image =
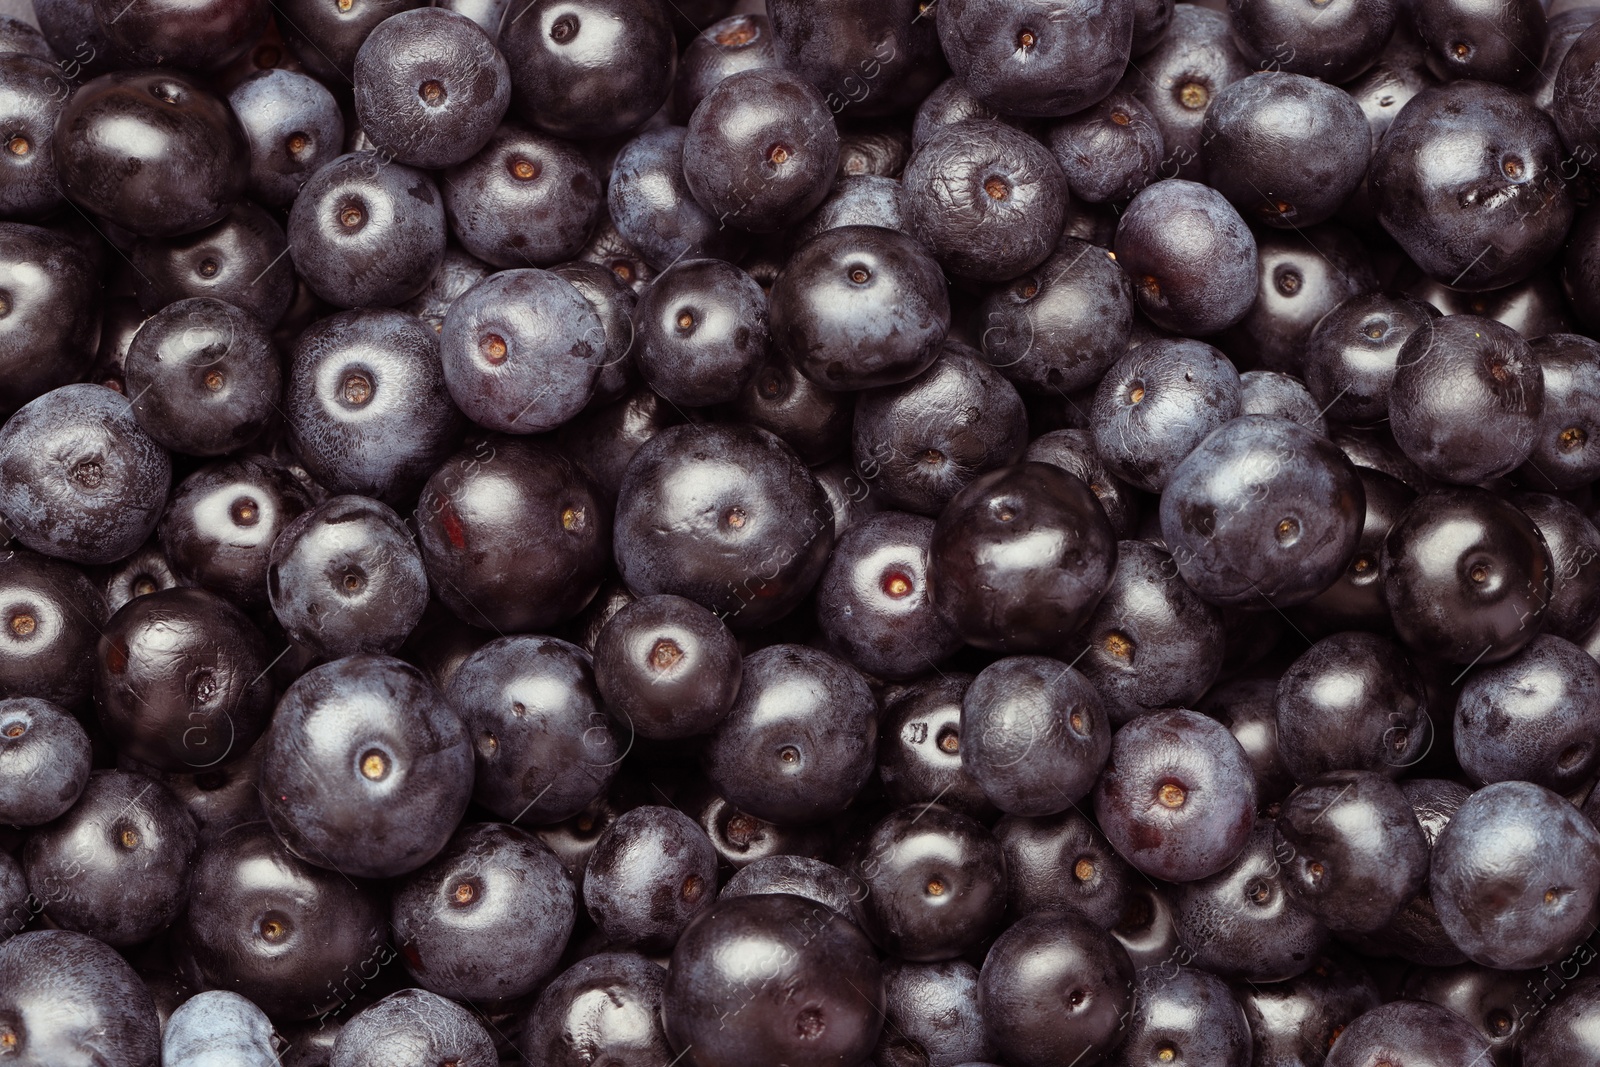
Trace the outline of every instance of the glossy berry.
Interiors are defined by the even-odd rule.
[[[1013,656],[996,661],[979,674],[963,697],[960,725],[962,766],[996,807],[1009,814],[1035,816],[1056,814],[1074,805],[1090,793],[1112,747],[1112,730],[1098,692],[1089,681],[1066,663],[1041,656]]]
[[[1217,605],[1266,604],[1283,607],[1312,599],[1333,583],[1354,555],[1364,520],[1364,490],[1352,464],[1328,439],[1285,418],[1247,414],[1214,431],[1175,467],[1160,503],[1161,530],[1181,575],[1202,597]]]
[[[736,1067],[753,1062],[782,1062],[798,1067],[860,1062],[871,1053],[883,1026],[883,972],[868,940],[852,922],[826,906],[787,894],[761,894],[719,901],[685,932],[673,951],[662,998],[661,1015],[669,1042],[678,1051],[691,1046],[703,1067]],[[765,979],[751,984],[747,960],[772,959]]]
[[[1085,1053],[1100,1055],[1116,1044],[1123,1015],[1132,1004],[1134,970],[1126,952],[1107,932],[1072,911],[1035,914],[1016,922],[1000,936],[985,958],[980,974],[978,1003],[988,1037],[1007,1063],[1025,1067],[1044,1067]]]
[[[1276,826],[1283,854],[1294,857],[1286,863],[1287,885],[1305,908],[1335,932],[1368,932],[1385,927],[1426,884],[1430,846],[1405,795],[1385,775],[1370,771],[1336,771],[1302,782],[1283,802]]]
[[[778,350],[812,381],[825,389],[852,390],[897,384],[915,378],[936,359],[950,324],[950,306],[946,281],[928,250],[907,234],[881,228],[849,225],[830,229],[800,247],[773,285],[771,312],[773,335]]]
[[[577,414],[591,398],[605,353],[605,328],[596,309],[574,286],[550,272],[530,268],[497,272],[475,285],[452,304],[439,337],[444,380],[455,406],[482,428],[503,433],[531,434],[556,428]]]
[[[1420,653],[1463,664],[1498,662],[1526,646],[1538,633],[1542,614],[1550,601],[1553,579],[1549,553],[1533,521],[1507,501],[1478,488],[1440,490],[1420,496],[1402,513],[1385,540],[1380,563],[1384,596],[1402,641]]]
[[[599,839],[587,862],[582,889],[584,907],[609,943],[620,946],[660,951],[673,945],[686,927],[716,901],[717,855],[705,832],[690,818],[671,806],[647,805],[632,809],[616,819]]]
[[[511,71],[513,109],[525,120],[561,138],[602,138],[638,128],[669,99],[676,67],[676,48],[667,5],[658,0],[587,0],[579,5],[556,0],[535,0],[504,22],[498,43]]]
[[[504,633],[537,630],[571,618],[592,600],[601,585],[609,555],[609,508],[591,478],[568,457],[547,444],[502,437],[479,440],[439,465],[424,487],[415,513],[419,540],[431,584],[440,600],[467,624]],[[538,536],[543,550],[535,555],[519,548],[531,536]]]
[[[386,160],[376,151],[361,151],[339,156],[315,172],[295,197],[287,228],[291,257],[297,272],[320,298],[335,306],[349,308],[389,307],[415,296],[424,288],[442,260],[447,232],[442,201],[433,179],[423,171]]]
[[[840,536],[817,588],[817,620],[832,645],[860,669],[879,678],[910,679],[923,674],[961,647],[961,639],[938,614],[931,600],[928,584],[928,554],[935,526],[933,519],[896,512],[880,512],[857,524]]]
[[[1117,559],[1115,536],[1096,497],[1081,480],[1050,464],[1024,463],[994,471],[977,479],[958,494],[939,516],[929,553],[929,573],[936,609],[969,644],[1007,652],[1048,651],[1083,625],[1111,582]]]
[[[188,893],[196,839],[194,821],[171,791],[144,775],[114,771],[93,773],[77,802],[67,814],[31,835],[21,857],[29,886],[55,926],[87,934],[114,947],[129,947],[160,933],[182,913]]]
[[[487,643],[465,658],[448,682],[444,693],[461,721],[474,752],[475,772],[470,778],[473,800],[503,820],[534,825],[555,822],[577,814],[603,793],[615,775],[630,739],[611,730],[594,684],[589,656],[581,649],[557,638],[530,636],[503,637]]]
[[[1256,241],[1236,209],[1215,190],[1187,180],[1172,180],[1154,183],[1135,196],[1118,223],[1114,248],[1118,262],[1131,279],[1137,306],[1159,327],[1190,336],[1214,334],[1239,321],[1249,310],[1257,288]]]
[[[919,963],[954,958],[986,939],[999,926],[1005,904],[1005,879],[1001,848],[991,832],[973,819],[935,805],[902,807],[878,823],[861,843],[852,869],[864,889],[855,912],[873,941],[897,958]]]
[[[441,995],[469,1001],[498,1002],[526,995],[555,969],[561,949],[572,930],[576,910],[571,880],[553,853],[528,832],[502,823],[463,825],[437,857],[399,882],[391,900],[390,923],[408,973],[423,987]]]
[[[1390,428],[1407,455],[1431,478],[1458,484],[1476,484],[1510,472],[1525,461],[1533,449],[1543,410],[1543,380],[1537,357],[1517,333],[1501,323],[1466,314],[1424,319],[1399,350],[1389,405]]]
[[[1242,413],[1242,390],[1238,371],[1222,352],[1203,342],[1184,339],[1154,339],[1129,350],[1108,368],[1095,390],[1088,426],[1094,438],[1096,453],[1112,474],[1145,491],[1160,492],[1183,460],[1214,430]]]
[[[293,640],[330,659],[357,653],[392,653],[419,622],[428,603],[428,583],[421,552],[399,516],[383,503],[363,497],[342,496],[329,499],[288,524],[274,541],[265,583],[275,617]]]
[[[441,190],[450,231],[470,254],[501,268],[542,267],[572,259],[588,241],[602,208],[602,185],[590,163],[573,143],[510,121],[490,133],[480,151],[445,172]]]
[[[193,232],[220,220],[244,192],[249,168],[244,133],[226,103],[193,78],[164,70],[128,70],[103,75],[74,91],[58,117],[55,156],[62,189],[72,202],[138,235],[167,236]]]
[[[100,724],[125,754],[159,770],[196,772],[241,759],[265,730],[272,715],[273,685],[266,673],[271,661],[263,635],[233,603],[201,588],[173,588],[134,598],[107,622],[99,645],[95,675],[95,697]]]
[[[31,826],[46,824],[69,810],[76,803],[89,779],[91,752],[89,737],[75,718],[59,706],[37,698],[15,697],[0,700],[0,818],[12,825]]]
[[[634,311],[634,359],[645,382],[667,402],[688,408],[734,401],[764,359],[769,345],[767,296],[750,276],[729,262],[711,259],[686,259],[665,269],[639,298]]]
[[[204,297],[171,303],[143,324],[131,343],[123,368],[135,418],[152,437],[169,449],[191,455],[220,455],[237,450],[258,438],[279,408],[282,386],[280,358],[264,325],[248,312],[218,300]]]
[[[621,608],[602,628],[595,646],[595,681],[608,709],[625,732],[658,739],[685,737],[710,731],[731,709],[740,688],[743,671],[739,646],[725,625],[712,612],[682,597],[659,595],[640,598]]]
[[[707,777],[722,796],[746,813],[783,825],[808,823],[840,814],[871,774],[874,764],[878,707],[865,680],[855,668],[828,653],[798,645],[775,644],[745,657],[739,698],[707,743],[704,756]]]
[[[293,852],[310,862],[357,877],[388,878],[420,867],[442,850],[473,792],[472,755],[468,734],[454,711],[415,668],[385,656],[352,656],[304,673],[285,693],[265,738],[261,782],[267,818]]]

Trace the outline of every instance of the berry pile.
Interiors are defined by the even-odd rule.
[[[35,0],[30,21],[0,16],[0,1067],[1593,1067],[1600,1043],[1600,0],[546,0]]]

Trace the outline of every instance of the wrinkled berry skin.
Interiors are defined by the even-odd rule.
[[[1517,332],[1500,322],[1472,315],[1447,315],[1423,320],[1399,350],[1388,409],[1391,432],[1408,457],[1429,477],[1454,484],[1475,485],[1508,473],[1522,465],[1534,448],[1543,413],[1544,383],[1537,355]]]
[[[1574,790],[1593,773],[1600,756],[1595,739],[1600,733],[1600,665],[1577,644],[1543,633],[1508,661],[1475,669],[1467,679],[1457,700],[1454,736],[1456,754],[1463,769],[1477,783],[1523,780],[1562,792]]]
[[[171,480],[171,461],[166,451],[139,426],[127,398],[96,384],[65,385],[28,403],[0,427],[0,508],[12,536],[24,545],[45,554],[84,564],[109,563],[130,554],[149,538],[161,517]]]
[[[1034,462],[1005,467],[980,477],[956,495],[937,520],[929,555],[929,575],[936,609],[968,643],[983,648],[1014,653],[1052,651],[1085,623],[1111,582],[1117,560],[1117,539],[1096,496],[1080,479],[1053,465]]]
[[[881,506],[936,516],[959,491],[979,475],[1018,460],[1028,441],[1027,413],[1016,388],[972,349],[947,338],[938,357],[926,371],[909,381],[864,392],[857,400],[852,428],[852,449],[855,466],[870,483],[871,494]]]
[[[852,922],[824,905],[786,894],[761,894],[721,900],[687,929],[672,952],[660,1011],[670,1043],[678,1051],[693,1046],[696,1062],[704,1067],[744,1067],[756,1063],[786,1063],[794,1067],[813,1067],[862,1062],[871,1054],[883,1025],[884,998],[881,965],[866,938]]]
[[[1091,792],[1112,748],[1112,729],[1098,691],[1081,673],[1061,661],[1041,656],[1013,656],[996,661],[979,674],[963,697],[960,724],[962,766],[996,807],[1010,815],[1033,816],[1054,815],[1073,807]]]
[[[1181,462],[1216,429],[1242,414],[1242,385],[1236,366],[1219,350],[1204,342],[1179,338],[1156,338],[1130,349],[1111,364],[1095,388],[1088,419],[1097,455],[1111,473],[1141,490],[1158,493],[1164,489]]]
[[[355,113],[369,141],[403,165],[436,170],[458,164],[476,153],[492,135],[510,103],[511,83],[509,71],[491,36],[464,15],[428,6],[394,15],[375,28],[357,52],[353,74]]]
[[[267,590],[275,617],[292,639],[329,659],[361,653],[391,654],[417,626],[428,604],[428,580],[420,550],[399,515],[381,502],[358,496],[338,496],[328,500],[295,519],[273,540],[267,575]]]
[[[1196,881],[1227,868],[1247,845],[1254,823],[1256,796],[1255,779],[1242,748],[1224,725],[1196,712],[1178,709],[1141,716],[1119,729],[1112,740],[1110,758],[1094,789],[1095,814],[1109,841],[1128,862],[1151,877],[1172,881]]]
[[[1107,933],[1083,917],[1068,911],[1036,914],[1017,921],[997,939],[984,961],[979,980],[978,1004],[989,1038],[1006,1062],[1017,1067],[1053,1067],[1083,1055],[1086,1048],[1097,1055],[1109,1049],[1122,1035],[1121,1024],[1133,1001],[1134,969],[1126,951]]]
[[[570,5],[561,0],[532,0],[504,23],[498,43],[508,63],[512,84],[512,106],[523,119],[555,135],[568,138],[599,138],[624,133],[646,122],[669,99],[676,70],[677,50],[667,5],[660,0],[588,0],[582,5]]]
[[[384,878],[411,871],[432,859],[445,845],[473,793],[473,757],[468,735],[456,713],[414,667],[389,657],[362,655],[338,660],[305,673],[285,692],[265,737],[261,781],[267,818],[288,847],[306,861],[360,878]]]
[[[1433,851],[1429,890],[1439,919],[1452,941],[1475,962],[1504,970],[1541,967],[1561,959],[1590,932],[1589,917],[1600,881],[1600,836],[1592,822],[1562,797],[1533,783],[1509,781],[1486,786],[1465,800],[1440,835]]]
[[[998,121],[971,121],[946,127],[916,150],[902,177],[915,232],[951,276],[989,282],[1010,280],[1039,265],[1050,256],[1060,238],[1070,196],[1065,176],[1052,153],[1030,136]]]
[[[1499,85],[1473,81],[1459,81],[1422,91],[1407,104],[1379,145],[1370,164],[1369,180],[1380,223],[1426,274],[1454,288],[1475,291],[1496,289],[1524,280],[1557,252],[1574,216],[1574,204],[1563,171],[1565,154],[1554,122],[1525,98]]]
[[[1295,422],[1271,416],[1245,415],[1212,432],[1174,471],[1160,500],[1161,530],[1183,579],[1212,604],[1286,607],[1310,600],[1334,582],[1355,555],[1365,516],[1364,489],[1352,463],[1332,442]]]
[[[594,1034],[594,1046],[621,1067],[641,1067],[670,1063],[674,1055],[663,1031],[660,1010],[667,969],[633,952],[602,952],[579,961],[546,986],[522,1018],[519,1046],[531,1061],[553,1067],[583,1067],[591,1046],[572,1042],[572,1033]]]
[[[1236,209],[1217,190],[1191,181],[1176,179],[1157,182],[1135,195],[1118,222],[1114,247],[1118,262],[1130,278],[1138,308],[1160,328],[1195,338],[1216,333],[1242,320],[1256,299],[1258,280],[1256,240]]]
[[[467,624],[507,634],[547,629],[574,616],[593,599],[604,578],[610,553],[610,510],[599,489],[575,462],[548,444],[515,438],[484,438],[453,456],[436,470],[423,489],[415,514],[419,541],[431,584],[440,600]],[[539,552],[524,550],[528,538],[538,538]]]
[[[421,989],[409,988],[400,990],[355,1013],[341,1028],[334,1042],[329,1067],[372,1067],[403,1062],[453,1064],[457,1067],[497,1067],[499,1060],[493,1039],[473,1012],[455,1001]]]
[[[1415,651],[1459,664],[1499,662],[1525,647],[1538,633],[1552,593],[1553,573],[1549,552],[1535,524],[1511,503],[1480,488],[1456,488],[1418,496],[1389,531],[1380,560],[1384,596],[1400,638]]]
[[[1124,74],[1133,38],[1135,14],[1134,0],[1052,0],[1022,4],[1003,0],[944,0],[935,16],[943,49],[956,76],[963,78],[977,99],[1006,115],[1058,117],[1079,111],[1106,96]]]
[[[6,1051],[20,1057],[20,1064],[62,1067],[152,1067],[159,1062],[162,1027],[151,992],[131,966],[113,949],[86,935],[60,930],[42,930],[21,934],[0,945],[0,1027],[11,1040]]]
[[[1447,1067],[1458,1064],[1491,1063],[1490,1044],[1468,1021],[1441,1006],[1413,1001],[1396,1001],[1375,1008],[1349,1023],[1339,1034],[1326,1057],[1326,1067],[1363,1067],[1375,1057],[1384,1057],[1418,1067]]]
[[[297,272],[320,298],[340,308],[390,307],[416,296],[425,288],[443,260],[447,231],[443,202],[433,179],[424,171],[386,160],[380,152],[360,151],[337,157],[312,175],[293,202],[287,228],[291,257]]]
[[[717,613],[735,631],[754,629],[783,617],[799,604],[821,575],[833,543],[833,513],[819,484],[790,448],[766,431],[740,426],[709,424],[678,426],[662,431],[640,448],[629,465],[621,488],[614,532],[616,562],[624,580],[636,595],[669,593],[689,598]]]
[[[59,114],[53,148],[62,189],[75,204],[133,233],[146,236],[170,236],[196,231],[220,220],[243,194],[248,176],[248,150],[242,129],[225,102],[195,80],[172,71],[132,70],[106,74],[76,89]]]
[[[1076,665],[1101,694],[1113,725],[1120,725],[1146,711],[1175,706],[1188,707],[1208,691],[1222,667],[1226,637],[1221,610],[1203,600],[1180,578],[1172,556],[1146,541],[1119,540],[1117,567],[1106,594],[1076,638],[1086,649]]]
[[[586,864],[582,891],[583,903],[589,915],[610,944],[650,951],[669,950],[690,922],[716,902],[717,855],[707,835],[694,821],[674,807],[647,804],[620,815],[600,837]]]
[[[221,1061],[236,1064],[240,1067],[277,1067],[279,1060],[275,1048],[272,1022],[261,1009],[239,994],[222,990],[209,990],[190,997],[169,1016],[163,1035],[162,1060],[164,1067],[201,1067]]]
[[[1356,101],[1341,88],[1299,74],[1275,71],[1254,74],[1222,89],[1207,110],[1203,127],[1203,152],[1210,184],[1246,215],[1267,226],[1292,229],[1316,224],[1331,218],[1356,189],[1365,174],[1373,141],[1368,124]]]
[[[414,316],[392,309],[365,309],[334,314],[317,322],[298,337],[288,364],[284,409],[292,448],[318,483],[335,492],[369,495],[392,503],[410,497],[450,451],[462,418],[450,400],[440,357],[438,335]]]

